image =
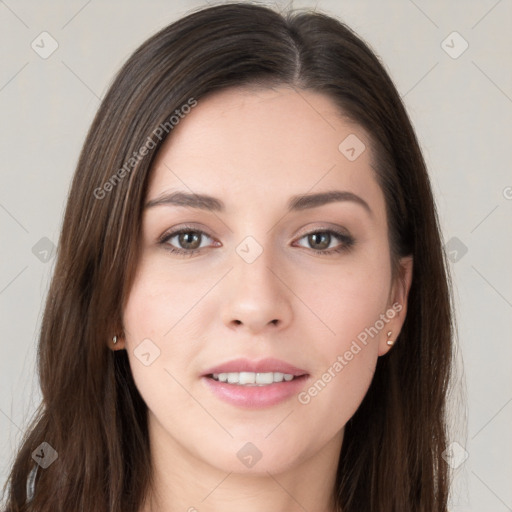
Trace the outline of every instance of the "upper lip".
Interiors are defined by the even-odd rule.
[[[240,358],[221,363],[208,369],[203,374],[204,376],[213,374],[224,373],[249,372],[260,373],[279,372],[296,376],[301,376],[307,374],[306,370],[301,369],[286,362],[275,358],[268,358],[256,361],[252,361],[248,359]]]

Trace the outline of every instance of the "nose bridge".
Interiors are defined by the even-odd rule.
[[[227,296],[228,298],[224,305],[223,319],[226,324],[243,324],[254,331],[264,328],[267,324],[282,325],[289,321],[291,314],[291,306],[288,299],[287,289],[278,277],[280,265],[276,257],[277,252],[272,246],[272,233],[266,235],[246,236],[236,247],[232,259],[233,272],[230,272]],[[260,237],[261,243],[256,237]]]
[[[255,204],[248,206],[239,218],[235,231],[239,237],[239,241],[234,248],[235,253],[232,260],[234,267],[234,274],[242,278],[251,286],[253,280],[255,285],[259,280],[262,286],[269,286],[269,279],[276,279],[269,269],[279,265],[277,258],[279,250],[276,246],[276,229],[269,229],[272,217]]]
[[[249,235],[244,238],[236,247],[233,259],[234,270],[232,278],[235,282],[235,286],[239,293],[247,293],[248,297],[253,297],[262,296],[268,300],[281,293],[275,274],[270,270],[278,267],[278,263],[275,256],[276,251],[271,246],[271,236],[260,242],[253,236]]]

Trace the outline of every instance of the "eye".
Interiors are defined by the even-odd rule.
[[[353,237],[347,234],[334,230],[319,230],[307,234],[300,238],[299,240],[306,238],[311,250],[318,254],[329,255],[349,250],[354,245],[355,241]],[[336,240],[340,242],[337,247],[333,248],[331,244]]]
[[[181,229],[164,234],[159,243],[167,246],[166,248],[169,252],[179,254],[186,256],[190,256],[198,252],[206,246],[201,244],[201,242],[205,237],[212,240],[210,236],[203,231],[185,226]]]

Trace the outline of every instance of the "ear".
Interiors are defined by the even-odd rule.
[[[412,281],[413,267],[413,256],[408,256],[400,259],[398,274],[392,283],[388,303],[388,308],[386,315],[390,320],[386,325],[379,340],[379,356],[386,354],[392,347],[386,343],[389,339],[395,342],[401,330],[406,317],[408,297]]]

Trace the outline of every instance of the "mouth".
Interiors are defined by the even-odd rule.
[[[259,361],[251,361],[247,359],[237,359],[216,366],[205,371],[201,376],[206,388],[221,400],[237,407],[248,408],[263,408],[273,406],[290,399],[302,389],[306,381],[310,376],[307,371],[280,360],[274,359],[267,359]]]
[[[225,372],[221,373],[214,373],[206,375],[207,378],[210,378],[218,382],[226,383],[241,386],[268,386],[276,383],[287,382],[294,380],[303,379],[307,377],[307,374],[300,375],[296,375],[280,372]]]
[[[257,361],[253,361],[245,358],[240,358],[220,364],[205,371],[202,376],[210,378],[216,381],[232,384],[245,385],[270,385],[274,383],[287,382],[308,375],[307,371],[279,359],[269,358]]]

